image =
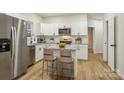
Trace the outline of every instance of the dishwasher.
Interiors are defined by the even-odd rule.
[[[32,65],[34,62],[35,64],[35,46],[31,46],[29,47],[30,53],[30,60],[28,64],[28,67]]]

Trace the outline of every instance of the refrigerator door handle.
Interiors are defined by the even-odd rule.
[[[14,59],[14,51],[15,53],[14,45],[15,47],[14,42],[15,44],[14,39],[15,41],[14,34],[14,29],[15,28],[11,27],[11,40],[12,44],[11,49],[11,56],[13,61]]]
[[[13,45],[14,45],[13,49],[14,47],[14,53],[13,54],[15,58],[15,54],[16,46],[15,48],[16,44],[17,43],[15,43],[17,38],[16,37],[16,27],[13,27],[13,31],[14,41],[13,39],[14,43]]]

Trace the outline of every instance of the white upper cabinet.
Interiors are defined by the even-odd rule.
[[[51,24],[52,28],[51,26],[53,34],[54,35],[58,35],[58,24]]]
[[[33,34],[35,35],[39,35],[41,32],[41,27],[40,23],[34,23],[33,30]]]
[[[85,22],[68,23],[55,23],[57,24],[53,23],[54,24],[42,23],[41,26],[41,32],[39,33],[46,35],[58,35],[58,29],[61,28],[71,28],[71,35],[87,35],[87,22],[83,21]]]
[[[58,35],[58,24],[51,24],[43,23],[42,28],[44,36],[45,35]]]
[[[46,35],[50,35],[51,31],[50,33],[50,28],[49,24],[43,23],[42,30],[43,28],[43,34]]]
[[[79,22],[77,23],[72,23],[71,26],[71,31],[72,35],[87,35],[87,22]]]

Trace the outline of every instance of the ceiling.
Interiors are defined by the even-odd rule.
[[[37,13],[39,16],[43,17],[47,17],[58,16],[69,15],[80,14],[78,13]]]
[[[76,15],[76,14],[84,14],[84,13],[35,13],[41,17],[53,17],[53,16],[63,16],[63,15]],[[98,20],[102,20],[103,19],[104,13],[87,13],[88,16],[88,18],[92,18],[92,19],[98,19]],[[86,14],[86,13],[85,13]]]

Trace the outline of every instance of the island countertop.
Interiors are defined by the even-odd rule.
[[[69,49],[73,51],[76,51],[76,48],[61,48],[57,47],[59,48],[55,47],[56,48],[52,47],[54,48],[44,48],[47,49],[59,50]]]

